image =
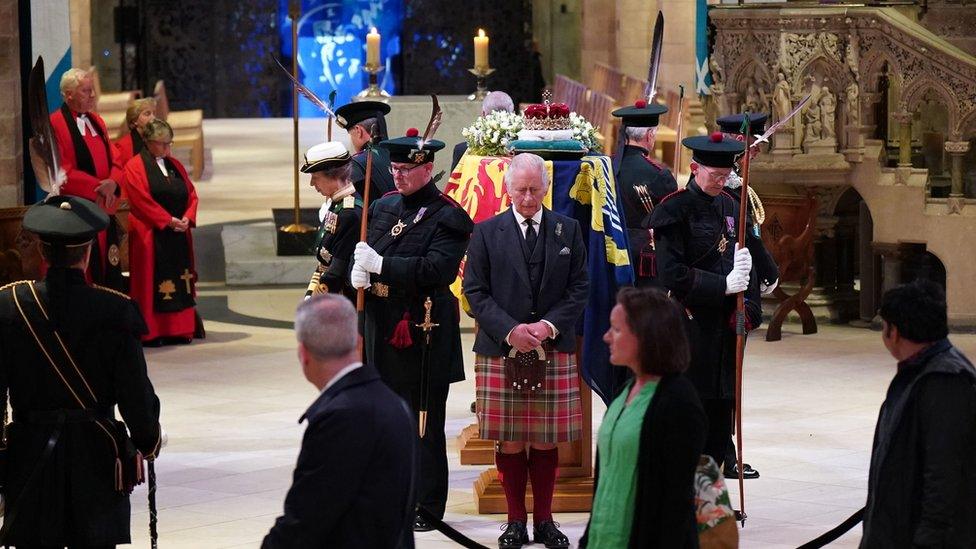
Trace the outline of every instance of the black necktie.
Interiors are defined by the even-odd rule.
[[[525,238],[527,246],[529,251],[533,251],[535,247],[538,235],[536,230],[534,227],[534,223],[533,219],[529,218],[525,222],[527,226],[525,233]]]

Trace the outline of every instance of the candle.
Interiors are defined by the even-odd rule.
[[[381,36],[375,27],[373,27],[367,37],[367,53],[366,66],[380,66],[380,42]]]
[[[489,37],[485,33],[483,29],[479,29],[478,35],[474,37],[474,42],[475,60],[474,62],[475,68],[482,69],[486,69],[489,67],[488,56]]]

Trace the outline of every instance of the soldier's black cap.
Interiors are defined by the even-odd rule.
[[[337,124],[342,128],[347,130],[359,123],[370,118],[382,118],[390,112],[391,108],[388,104],[377,101],[360,101],[351,103],[341,106],[335,110]]]
[[[701,165],[712,167],[728,168],[733,167],[735,158],[745,150],[745,143],[725,137],[719,132],[715,132],[708,136],[694,136],[683,139],[682,144],[693,151],[692,160]]]
[[[740,113],[722,117],[715,119],[722,133],[742,135],[741,129],[745,117],[745,113]],[[760,113],[749,113],[750,123],[750,135],[760,135],[765,132],[768,115]]]
[[[419,133],[416,128],[408,128],[406,136],[382,141],[378,146],[387,149],[390,154],[390,162],[422,164],[434,161],[434,154],[445,147],[445,143],[438,140],[428,140],[421,149]]]
[[[58,195],[59,196],[49,196],[43,201],[31,206],[23,218],[23,228],[37,234],[42,241],[50,244],[75,245],[87,243],[108,226],[109,219],[106,213],[94,202],[79,197]]]
[[[648,103],[644,100],[637,100],[633,106],[623,107],[612,112],[613,116],[621,118],[624,127],[654,127],[659,125],[659,116],[669,111],[667,107],[656,103]]]

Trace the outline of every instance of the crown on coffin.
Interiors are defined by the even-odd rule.
[[[544,102],[540,104],[532,104],[525,107],[523,111],[523,119],[524,129],[531,130],[568,130],[572,127],[569,119],[570,109],[565,103],[551,103],[551,92],[547,91],[543,94]]]

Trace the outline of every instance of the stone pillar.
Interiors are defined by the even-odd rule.
[[[23,204],[23,168],[20,61],[18,15],[18,0],[0,0],[0,207],[11,207]]]
[[[968,141],[946,141],[944,145],[945,149],[951,156],[951,191],[950,196],[954,198],[962,198],[964,195],[963,180],[963,162],[964,156],[970,151],[970,145]]]
[[[912,166],[911,157],[912,127],[911,123],[912,119],[912,113],[906,110],[902,110],[892,116],[899,122],[899,152],[898,167],[906,167],[910,168]]]

